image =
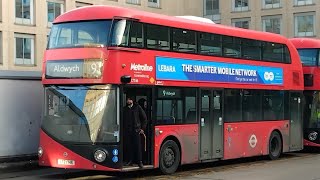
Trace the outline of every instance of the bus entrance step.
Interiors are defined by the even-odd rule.
[[[136,165],[132,165],[134,166],[124,166],[122,170],[122,171],[126,172],[131,171],[143,170],[148,169],[153,169],[154,168],[153,165],[144,165],[144,167],[142,168],[140,168]]]

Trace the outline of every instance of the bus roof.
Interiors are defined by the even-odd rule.
[[[304,38],[294,38],[290,39],[290,40],[295,47],[298,48],[320,48],[320,39]]]
[[[160,25],[186,29],[198,31],[207,32],[232,36],[251,39],[255,39],[265,41],[287,44],[288,40],[284,37],[280,35],[272,33],[262,32],[251,30],[209,23],[193,20],[171,16],[164,15],[142,11],[128,8],[114,6],[96,5],[88,6],[72,10],[63,14],[56,19],[53,23],[58,23],[78,21],[93,20],[112,19],[116,17],[119,17],[136,19],[142,22],[147,23]]]

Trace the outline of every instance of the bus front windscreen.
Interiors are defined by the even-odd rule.
[[[306,103],[304,115],[304,127],[307,128],[320,128],[320,91],[305,91],[305,97]]]
[[[44,118],[42,124],[42,129],[49,135],[55,139],[62,142],[87,143],[113,143],[119,141],[119,125],[117,121],[116,94],[116,88],[111,85],[100,85],[98,86],[56,86],[46,87],[45,92],[45,105]]]
[[[301,61],[304,67],[305,66],[316,66],[318,65],[319,57],[319,49],[298,49],[298,52],[300,56]]]
[[[73,22],[54,24],[51,30],[50,36],[49,38],[48,49],[61,48],[87,47],[105,47],[108,41],[108,37],[112,21],[110,19],[105,21],[87,21]]]

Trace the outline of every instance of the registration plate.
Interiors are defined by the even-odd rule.
[[[58,159],[58,165],[65,165],[74,166],[75,165],[75,161],[73,160]]]

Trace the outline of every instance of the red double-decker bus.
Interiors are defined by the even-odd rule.
[[[320,139],[319,137],[320,129],[320,75],[319,60],[320,40],[316,39],[306,38],[294,38],[290,40],[298,50],[303,67],[304,77],[304,83],[305,89],[304,93],[305,99],[304,116],[303,114],[304,123],[303,128],[304,126],[304,145],[311,147],[320,147]]]
[[[302,129],[302,113],[301,100],[303,89],[303,77],[302,66],[296,49],[287,39],[279,35],[229,27],[123,8],[106,6],[91,6],[70,11],[58,17],[53,24],[47,49],[45,53],[43,65],[43,83],[45,87],[45,112],[42,126],[39,151],[39,164],[43,166],[112,171],[126,171],[140,169],[136,166],[125,166],[123,162],[125,140],[123,122],[123,108],[127,96],[135,96],[135,100],[146,99],[146,111],[148,122],[145,132],[146,136],[144,146],[144,168],[160,168],[162,172],[169,174],[175,172],[179,165],[264,155],[269,155],[271,159],[277,159],[281,153],[300,150],[303,146]]]

